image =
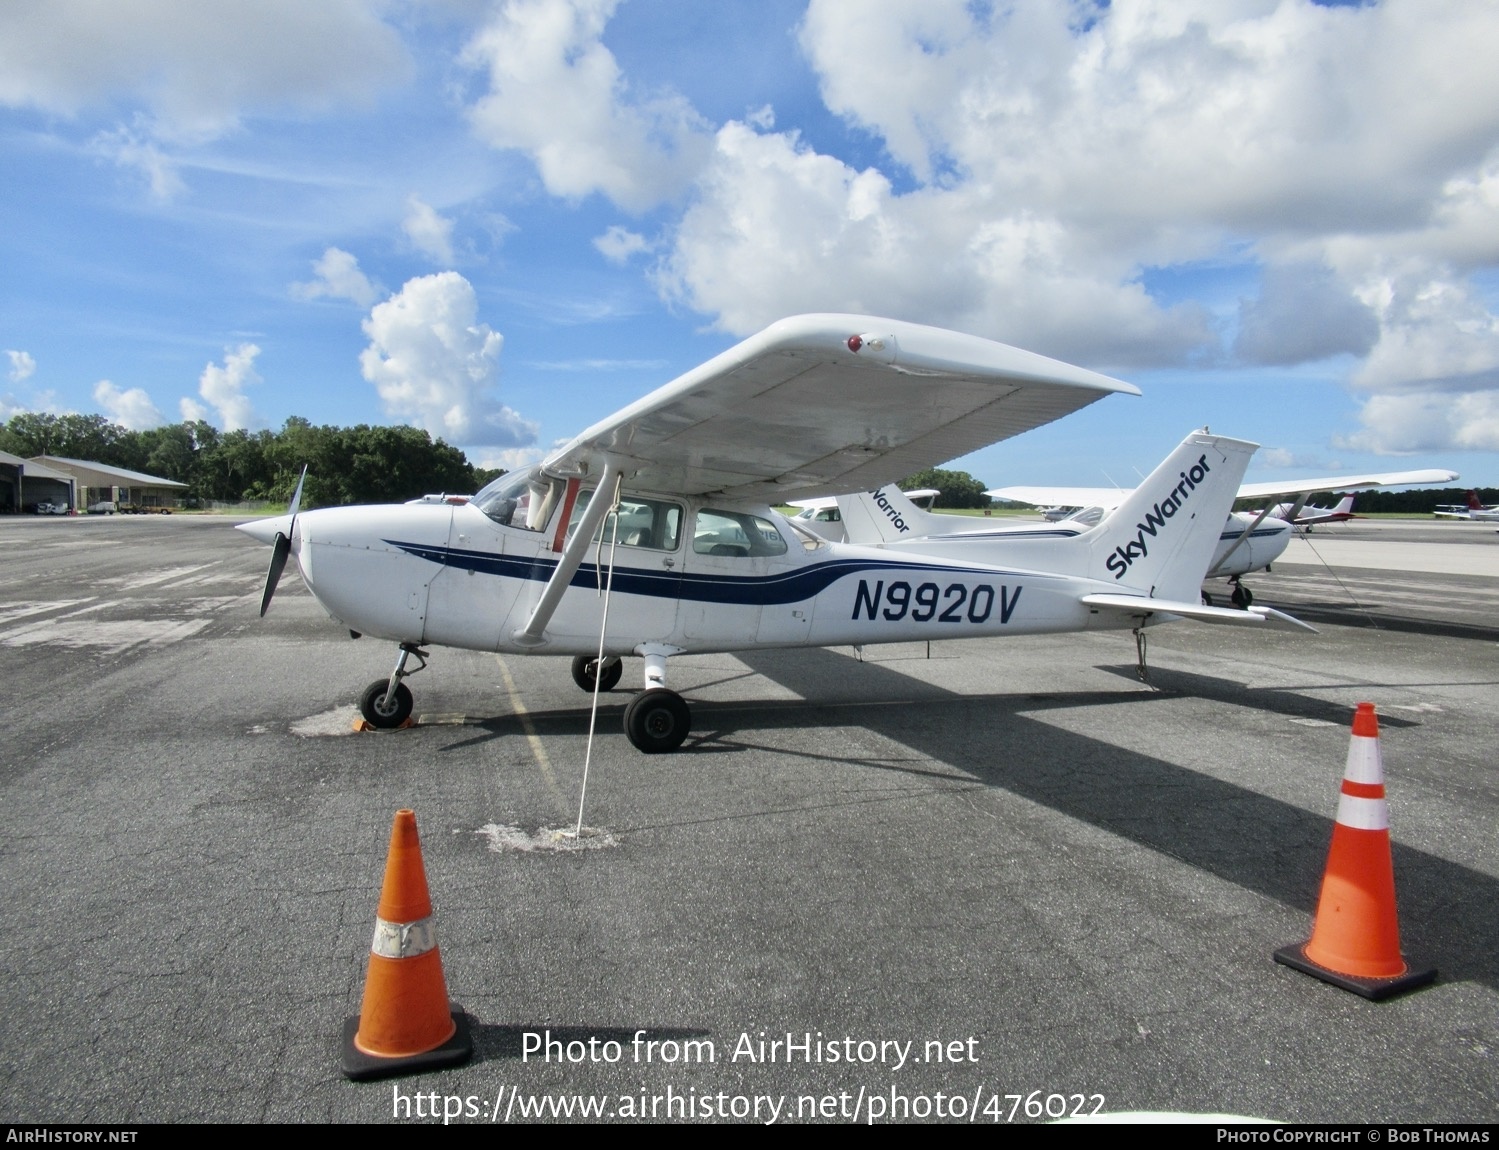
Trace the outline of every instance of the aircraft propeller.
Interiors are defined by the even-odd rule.
[[[277,587],[291,549],[291,536],[294,530],[307,469],[305,464],[289,507],[289,518],[286,531],[276,533],[273,544],[273,548],[260,610],[260,617],[264,616]]]

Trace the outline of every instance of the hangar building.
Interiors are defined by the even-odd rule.
[[[33,458],[29,465],[40,464],[68,475],[76,482],[78,499],[75,505],[79,510],[104,502],[156,509],[180,506],[180,500],[188,488],[187,484],[95,462],[43,455]]]
[[[0,451],[0,512],[15,513],[32,510],[38,503],[47,502],[77,508],[76,484],[72,475],[44,464]]]

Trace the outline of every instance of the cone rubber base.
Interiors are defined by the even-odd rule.
[[[456,1003],[449,1003],[456,1029],[453,1036],[441,1045],[429,1051],[405,1057],[382,1057],[365,1053],[356,1047],[354,1041],[361,1019],[357,1016],[346,1019],[343,1029],[340,1068],[345,1076],[356,1081],[366,1081],[391,1076],[414,1074],[460,1065],[468,1061],[472,1053],[472,1043],[467,1015]]]
[[[1433,968],[1414,969],[1408,967],[1404,973],[1387,978],[1368,978],[1341,973],[1322,966],[1307,958],[1304,953],[1305,943],[1288,945],[1274,952],[1275,961],[1373,1001],[1380,1001],[1432,983],[1437,978],[1437,970]]]

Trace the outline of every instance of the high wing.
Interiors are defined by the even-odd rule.
[[[610,461],[640,489],[685,495],[719,495],[735,501],[769,502],[872,488],[1060,418],[1111,393],[1140,394],[1131,384],[996,342],[926,326],[860,315],[814,314],[784,319],[584,431],[544,461],[542,470],[557,476],[576,475]]]
[[[1367,487],[1436,484],[1456,480],[1457,473],[1449,470],[1429,469],[1412,471],[1245,484],[1240,487],[1237,498],[1242,499],[1281,496],[1306,496],[1315,492]],[[1039,506],[1098,507],[1113,511],[1128,495],[1130,490],[1108,488],[1016,486],[989,490],[987,494],[996,498]]]
[[[1316,492],[1350,490],[1354,488],[1413,485],[1429,485],[1449,482],[1458,478],[1458,472],[1440,469],[1428,469],[1402,472],[1347,476],[1329,476],[1320,478],[1247,484],[1240,486],[1239,495],[1241,499],[1294,495],[1307,496]]]

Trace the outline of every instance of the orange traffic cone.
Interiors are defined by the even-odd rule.
[[[401,809],[394,819],[360,1017],[345,1021],[341,1069],[348,1078],[360,1080],[458,1065],[471,1057],[472,1045],[465,1014],[448,1001],[414,814]]]
[[[1366,997],[1377,1001],[1434,981],[1435,968],[1414,969],[1405,962],[1400,947],[1387,807],[1375,709],[1372,703],[1359,703],[1356,711],[1336,820],[1312,936],[1306,943],[1276,950],[1274,960]]]

